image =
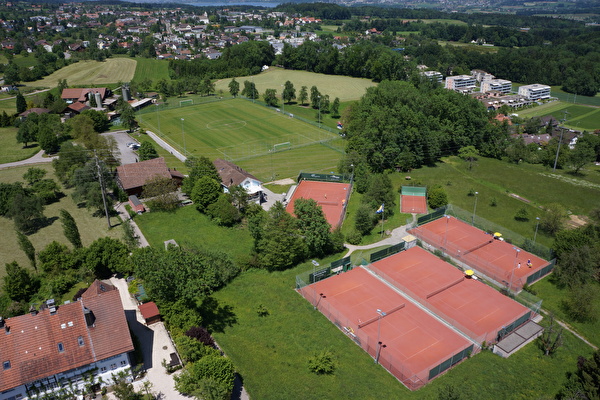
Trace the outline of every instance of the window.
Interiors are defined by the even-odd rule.
[[[127,361],[122,361],[120,362],[121,366],[127,365]]]
[[[111,364],[110,368],[113,370],[117,368],[117,364],[115,363],[113,364]]]
[[[100,370],[101,372],[105,372],[107,369],[107,367],[101,367]]]
[[[58,345],[58,351],[60,352],[64,352],[64,346],[62,342],[59,342]]]
[[[80,346],[84,346],[84,341],[82,336],[79,336],[77,340],[78,340],[78,345]]]
[[[10,361],[4,361],[3,364],[3,369],[6,370],[11,368],[11,364]]]

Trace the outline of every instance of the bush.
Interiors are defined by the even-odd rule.
[[[515,220],[524,222],[529,220],[529,213],[527,209],[528,208],[522,207],[516,213],[514,217]]]
[[[497,206],[498,202],[497,203],[497,199],[496,197],[492,197],[490,201],[490,206],[495,207]]]
[[[328,350],[324,350],[309,358],[308,363],[309,370],[314,373],[321,375],[322,374],[332,374],[335,369],[335,363],[334,356],[332,352]]]
[[[350,233],[346,235],[346,241],[353,245],[357,245],[361,243],[362,237],[361,233],[357,230],[353,229]]]
[[[184,335],[195,339],[207,346],[214,347],[215,343],[214,338],[210,334],[207,329],[201,326],[194,326],[187,330]]]
[[[270,315],[270,313],[268,309],[262,304],[259,304],[256,310],[259,317],[265,317],[269,315]]]

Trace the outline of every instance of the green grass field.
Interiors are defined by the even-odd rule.
[[[30,144],[28,148],[23,148],[23,143],[17,143],[16,138],[17,128],[9,127],[5,128],[0,128],[0,142],[2,145],[0,148],[0,164],[8,163],[26,159],[36,154],[40,150],[39,146]]]
[[[136,60],[128,58],[110,58],[103,62],[91,61],[80,61],[63,68],[40,80],[26,83],[30,87],[39,87],[52,88],[57,86],[59,80],[66,79],[69,86],[84,85],[104,85],[113,84],[119,82],[128,82],[132,80],[136,67]]]
[[[28,237],[38,252],[43,249],[46,245],[55,240],[73,248],[64,235],[62,225],[58,218],[60,209],[65,209],[75,218],[84,246],[88,246],[95,240],[101,237],[109,236],[115,238],[121,238],[123,234],[117,218],[111,218],[111,224],[117,225],[109,230],[105,218],[92,217],[90,212],[84,208],[78,208],[70,196],[71,191],[62,189],[66,195],[57,202],[45,206],[44,213],[51,223]],[[30,262],[18,246],[12,220],[5,218],[0,218],[0,258],[0,277],[4,275],[4,265],[16,260],[21,266],[30,267]],[[22,176],[30,166],[0,170],[0,182],[10,183],[19,181],[23,182]],[[51,164],[40,164],[34,166],[48,171],[46,177],[56,179]]]
[[[138,119],[143,122],[144,127],[154,132],[160,132],[167,141],[179,149],[185,148],[187,154],[203,155],[212,158],[225,158],[236,161],[258,156],[268,155],[274,149],[276,153],[287,149],[311,144],[320,141],[337,140],[339,136],[289,117],[270,109],[242,99],[228,99],[210,103],[141,114]]]
[[[135,73],[132,80],[139,81],[146,79],[150,79],[155,83],[161,79],[170,79],[168,69],[168,61],[164,60],[151,59],[145,58],[135,58],[136,63]]]
[[[310,88],[316,85],[321,94],[330,96],[332,102],[337,96],[342,101],[355,100],[360,98],[368,87],[377,85],[368,79],[333,75],[328,75],[302,71],[297,71],[287,70],[280,68],[272,67],[266,71],[252,77],[237,77],[236,79],[240,84],[240,90],[243,89],[243,82],[246,80],[254,82],[258,91],[261,96],[269,88],[276,89],[278,96],[280,96],[283,88],[282,87],[288,80],[293,83],[296,91],[297,96],[302,86],[307,86],[310,97]],[[228,84],[232,79],[222,79],[215,83],[216,91],[221,90],[225,93],[229,92]]]
[[[545,104],[518,112],[519,116],[527,118],[536,117],[541,117],[551,115],[556,119],[562,121],[565,116],[565,110],[567,120],[565,126],[574,129],[591,131],[600,129],[600,108],[579,104],[567,103],[562,101],[558,101]]]

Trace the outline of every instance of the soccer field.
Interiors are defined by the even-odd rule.
[[[155,107],[156,112],[148,112],[138,115],[138,119],[150,130],[157,133],[173,146],[188,155],[203,155],[212,159],[219,158],[235,161],[301,147],[320,142],[327,142],[339,138],[338,135],[297,120],[274,110],[242,99],[229,99],[204,104],[175,108],[161,111]]]

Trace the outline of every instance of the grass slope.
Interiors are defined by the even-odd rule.
[[[40,150],[36,143],[34,144],[28,144],[28,148],[23,148],[23,143],[17,143],[16,138],[17,128],[8,127],[6,128],[0,128],[0,143],[3,143],[0,147],[0,164],[8,163],[26,159],[36,154]]]
[[[177,149],[185,149],[187,154],[204,155],[212,159],[225,157],[235,160],[266,154],[277,144],[289,142],[292,146],[308,144],[327,139],[338,139],[337,135],[288,117],[271,109],[240,99],[232,99],[197,105],[189,106],[140,115],[139,118],[150,131],[158,132],[159,123],[162,136]]]
[[[52,88],[57,86],[59,80],[66,79],[69,86],[82,85],[104,85],[113,84],[119,82],[128,82],[132,80],[136,67],[136,60],[128,58],[110,58],[103,62],[91,61],[80,61],[63,68],[40,80],[32,82],[28,82],[26,86]]]
[[[168,60],[162,60],[143,58],[135,58],[136,63],[135,73],[132,79],[139,82],[144,79],[150,79],[155,83],[161,79],[170,79],[168,69]]]
[[[111,224],[116,226],[109,230],[105,218],[92,217],[90,212],[84,208],[80,208],[75,204],[70,195],[71,191],[62,189],[67,194],[56,203],[45,206],[44,214],[51,223],[28,237],[38,252],[43,249],[46,245],[55,240],[73,248],[64,235],[62,225],[59,220],[60,209],[65,209],[73,216],[76,221],[84,246],[88,246],[95,240],[101,237],[109,236],[115,238],[122,238],[123,232],[116,218],[111,218]],[[5,218],[0,218],[0,232],[4,232],[0,237],[0,276],[4,276],[4,265],[15,260],[22,266],[30,267],[30,262],[18,246],[12,220]],[[30,166],[0,170],[0,182],[8,183],[23,181],[22,176]],[[51,164],[40,164],[34,166],[48,171],[46,177],[56,179]]]
[[[280,96],[283,89],[282,87],[288,80],[292,82],[296,90],[297,96],[302,86],[307,86],[309,97],[311,87],[316,86],[322,95],[329,95],[332,102],[337,96],[342,101],[355,100],[360,98],[368,87],[376,86],[376,84],[368,79],[333,75],[328,75],[302,71],[297,71],[287,70],[280,68],[272,67],[266,71],[252,77],[249,76],[236,78],[240,85],[240,91],[244,88],[243,84],[246,80],[254,82],[258,91],[261,96],[269,88],[276,89],[278,96]],[[216,82],[215,87],[217,91],[222,90],[227,94],[229,91],[228,85],[231,79],[223,79]]]
[[[600,108],[589,106],[558,101],[544,104],[540,106],[518,112],[520,117],[541,117],[551,115],[556,119],[562,121],[566,117],[566,126],[575,129],[588,130],[592,131],[600,128]]]

